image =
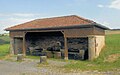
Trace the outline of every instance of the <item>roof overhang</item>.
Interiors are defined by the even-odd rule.
[[[98,27],[105,30],[108,30],[109,28],[104,26],[100,24],[94,23],[90,24],[79,25],[65,26],[54,27],[40,28],[27,28],[23,29],[25,28],[21,29],[13,29],[11,30],[7,29],[4,30],[8,31],[20,31],[33,30],[51,30],[62,29],[66,29],[79,28],[89,28],[93,26]]]

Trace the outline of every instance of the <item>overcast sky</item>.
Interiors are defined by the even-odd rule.
[[[93,20],[98,23],[102,24],[110,28],[114,28],[118,29],[119,28],[120,30],[120,0],[0,0],[0,33],[4,33],[5,32],[4,29],[8,27],[13,26],[17,24],[23,23],[34,19],[41,18],[50,17],[59,16],[72,15],[76,15],[81,16],[85,18]]]

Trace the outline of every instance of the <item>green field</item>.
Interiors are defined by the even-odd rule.
[[[2,44],[4,45],[0,45],[0,59],[1,59],[5,58],[3,57],[9,54],[9,44]]]
[[[120,34],[114,34],[112,35],[106,35],[106,39],[105,43],[106,41],[106,46],[104,48],[101,52],[99,57],[96,59],[92,61],[77,61],[71,60],[69,65],[68,63],[65,67],[65,68],[72,69],[88,70],[95,70],[102,71],[113,70],[120,69]]]
[[[115,34],[111,35],[106,35],[106,45],[102,51],[101,50],[100,56],[96,59],[92,61],[87,61],[89,60],[85,61],[71,60],[66,61],[70,63],[66,65],[63,67],[66,68],[68,70],[74,69],[75,71],[75,69],[84,70],[92,70],[105,71],[112,70],[116,71],[116,70],[120,69],[120,35],[118,34]],[[1,39],[7,42],[5,42],[0,45],[0,60],[2,57],[3,59],[5,55],[9,54],[9,43],[8,45],[9,41],[9,37],[7,36],[3,37],[0,37],[0,39]],[[36,58],[38,57],[27,56],[30,58]],[[56,59],[54,60],[58,60],[60,59]]]
[[[10,49],[9,44],[9,36],[0,36],[0,59],[1,59],[5,58],[3,57],[9,54],[9,47]]]
[[[9,44],[9,37],[7,36],[0,36],[0,45],[3,44]]]

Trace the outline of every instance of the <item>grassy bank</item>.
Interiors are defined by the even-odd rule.
[[[106,44],[105,48],[101,51],[100,56],[96,59],[92,61],[87,62],[89,61],[80,61],[70,60],[70,64],[68,64],[64,67],[68,69],[73,69],[88,70],[97,70],[102,71],[113,70],[120,69],[120,35],[119,34],[116,34],[112,35],[106,35],[106,42],[105,40]]]

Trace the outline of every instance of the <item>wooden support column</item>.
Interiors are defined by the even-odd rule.
[[[64,48],[65,46],[64,55],[64,59],[67,60],[68,60],[68,49],[67,42],[67,38],[64,32],[65,31],[61,31],[61,32],[64,36]]]
[[[64,48],[65,46],[64,55],[64,59],[67,60],[68,60],[68,49],[67,42],[67,38],[64,32],[62,30],[62,32],[64,36]]]
[[[13,55],[14,55],[14,38],[12,37],[10,37],[10,54]]]
[[[64,37],[64,44],[65,46],[64,57],[65,55],[64,59],[67,60],[68,60],[68,50],[67,43],[67,39],[68,38]]]
[[[26,32],[23,32],[23,55],[26,56],[26,43],[25,36]]]

